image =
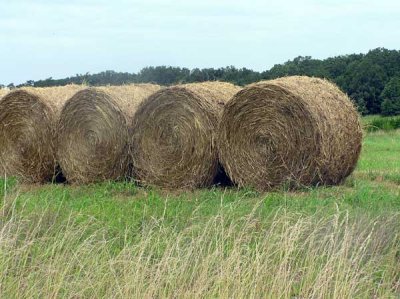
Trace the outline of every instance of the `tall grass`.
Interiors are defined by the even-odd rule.
[[[364,127],[367,132],[374,132],[380,130],[382,130],[387,131],[400,129],[400,116],[385,117],[376,115],[371,116],[363,118],[363,123]]]
[[[66,214],[49,206],[38,213],[23,214],[24,203],[17,209],[15,199],[3,207],[0,225],[0,293],[2,298],[52,298],[56,297],[77,298],[194,298],[201,297],[216,298],[261,298],[390,298],[400,294],[400,214],[396,213],[380,217],[363,214],[353,215],[339,209],[331,215],[320,212],[308,215],[298,214],[283,207],[277,209],[267,217],[260,217],[259,210],[260,202],[249,212],[239,217],[235,211],[240,202],[223,203],[215,215],[203,220],[197,218],[204,217],[194,209],[188,216],[190,225],[179,228],[165,221],[165,213],[142,222],[136,231],[129,228],[115,233],[95,218],[84,218],[76,212]],[[165,200],[165,212],[168,210],[168,200]]]
[[[29,186],[19,184],[14,180],[0,180],[0,298],[198,298],[249,298],[400,298],[400,202],[399,197],[400,175],[400,131],[380,132],[366,134],[360,162],[354,174],[342,186],[312,188],[290,192],[280,191],[261,195],[255,191],[217,188],[175,193],[136,187],[126,182],[76,186],[51,185]]]

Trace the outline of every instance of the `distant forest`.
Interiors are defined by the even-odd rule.
[[[299,56],[282,64],[278,64],[263,72],[258,72],[245,68],[238,69],[232,66],[215,69],[214,68],[194,69],[166,66],[146,67],[137,73],[126,73],[111,71],[107,71],[96,74],[81,74],[63,79],[56,79],[50,78],[43,80],[35,81],[31,80],[15,87],[28,86],[43,87],[65,85],[72,83],[79,84],[85,84],[93,86],[106,85],[119,85],[131,83],[155,83],[163,85],[170,85],[179,83],[200,82],[212,80],[227,81],[241,86],[261,80],[272,79],[284,76],[295,75],[305,75],[326,78],[334,82],[351,97],[362,114],[378,114],[391,115],[400,114],[400,51],[377,48],[365,54],[353,54],[333,57],[322,60],[314,59],[309,56]],[[14,88],[14,84],[9,84],[8,88]]]

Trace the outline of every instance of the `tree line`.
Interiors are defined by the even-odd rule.
[[[378,114],[391,115],[400,114],[400,51],[377,48],[365,54],[356,54],[337,56],[321,60],[306,56],[300,56],[281,64],[274,65],[271,69],[261,72],[254,71],[246,68],[237,68],[233,66],[218,68],[191,69],[186,68],[166,66],[146,67],[137,73],[107,71],[96,74],[82,74],[62,79],[55,79],[51,78],[35,81],[31,80],[15,87],[27,86],[44,87],[65,85],[73,83],[78,84],[86,84],[91,86],[110,85],[120,85],[132,83],[156,83],[162,85],[171,85],[181,83],[187,83],[219,80],[233,83],[242,86],[254,82],[292,75],[303,75],[326,78],[334,82],[351,97],[362,114]],[[8,87],[13,88],[15,84],[9,84]]]

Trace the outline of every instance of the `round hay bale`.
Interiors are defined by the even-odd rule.
[[[294,76],[253,84],[243,89],[225,106],[218,138],[221,163],[232,180],[240,186],[249,186],[263,191],[281,186],[294,187],[322,184],[329,185],[339,184],[354,170],[361,150],[362,132],[358,114],[350,99],[333,84],[326,80],[301,76]]]
[[[64,175],[69,183],[89,183],[107,180],[116,180],[125,178],[128,172],[129,163],[128,136],[128,126],[138,104],[145,98],[161,88],[157,85],[147,84],[140,84],[136,85],[115,86],[88,88],[77,93],[64,105],[58,126],[58,142],[57,157]]]
[[[218,156],[215,141],[216,130],[224,105],[240,88],[229,83],[215,82],[206,82],[204,83],[186,84],[162,89],[151,96],[140,105],[133,119],[131,145],[134,176],[140,183],[147,185],[154,185],[164,188],[190,188],[207,186],[211,184],[218,170]]]
[[[56,121],[60,108],[65,101],[82,87],[71,85],[70,86],[46,88],[24,88],[15,90],[10,92],[1,99],[0,104],[0,174],[2,177],[7,176],[16,176],[22,181],[30,183],[44,182],[50,180],[54,177],[56,165],[55,158],[55,127]]]

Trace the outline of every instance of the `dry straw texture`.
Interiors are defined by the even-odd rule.
[[[211,184],[218,170],[218,156],[215,141],[216,129],[225,104],[240,88],[229,83],[215,82],[204,82],[206,83],[187,84],[166,88],[154,94],[141,104],[135,115],[133,125],[132,151],[134,167],[134,175],[142,184],[155,185],[165,188],[189,188],[206,186]]]
[[[7,94],[8,92],[9,91],[5,89],[1,89],[0,87],[0,101],[1,99],[1,98]]]
[[[129,164],[128,140],[129,136],[128,126],[138,104],[145,98],[161,88],[157,85],[147,84],[138,84],[115,87],[111,86],[95,88],[88,88],[77,93],[66,103],[62,111],[58,128],[58,148],[57,155],[60,165],[67,180],[72,183],[88,183],[106,180],[115,180],[123,178],[127,175]]]
[[[77,91],[82,87],[71,85],[70,86],[49,88],[24,88],[13,91],[4,96],[0,102],[0,174],[3,176],[18,176],[22,181],[29,182],[43,182],[52,179],[55,173],[55,126],[58,115],[63,103]]]
[[[220,126],[219,145],[221,162],[231,179],[240,186],[250,186],[260,190],[267,190],[284,185],[291,187],[320,184],[337,184],[343,181],[354,169],[361,150],[362,132],[358,114],[349,98],[333,84],[325,80],[299,76],[294,76],[250,85],[240,92],[226,105]]]

